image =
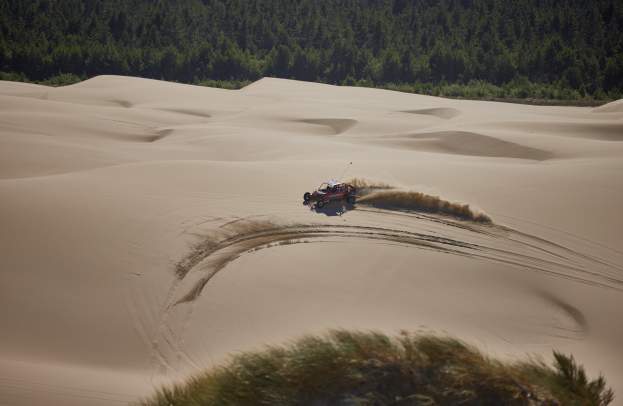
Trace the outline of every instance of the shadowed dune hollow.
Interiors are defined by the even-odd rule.
[[[519,144],[476,133],[464,131],[441,131],[433,132],[382,137],[379,142],[384,145],[393,145],[397,147],[424,151],[473,156],[515,158],[540,161],[548,160],[554,157],[554,153],[536,148],[524,146]]]
[[[331,118],[321,119],[306,119],[296,120],[294,121],[320,126],[326,128],[328,134],[334,135],[338,135],[344,133],[357,124],[357,120],[351,119]]]
[[[437,108],[433,108],[412,110],[405,110],[401,112],[405,113],[435,116],[442,119],[450,119],[455,117],[461,114],[460,111],[454,108],[441,107]]]

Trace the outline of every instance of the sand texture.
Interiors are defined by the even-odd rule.
[[[602,371],[619,397],[623,398],[623,107],[620,101],[597,108],[528,106],[505,103],[454,100],[373,89],[344,87],[266,78],[240,90],[222,90],[127,77],[101,76],[70,86],[57,88],[0,81],[0,405],[92,405],[127,404],[151,393],[158,384],[179,380],[234,353],[333,328],[376,329],[392,334],[402,329],[455,335],[498,357],[515,359],[531,352],[549,358],[553,348],[575,355],[593,376]],[[302,205],[302,195],[326,180],[343,176],[387,185],[355,205],[332,204],[320,209]],[[409,206],[414,191],[433,196],[490,217],[493,223],[466,220]],[[384,196],[393,193],[394,204],[383,204]]]

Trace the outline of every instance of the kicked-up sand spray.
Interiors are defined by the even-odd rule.
[[[348,182],[357,188],[359,197],[356,201],[360,204],[367,205],[383,209],[394,210],[408,210],[442,214],[452,216],[460,219],[473,221],[481,223],[492,223],[492,219],[484,213],[475,211],[467,204],[447,201],[437,196],[429,195],[421,192],[405,190],[401,190],[385,183],[369,181],[364,179],[354,178]]]

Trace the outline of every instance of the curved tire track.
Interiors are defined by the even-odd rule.
[[[408,247],[431,250],[512,265],[517,267],[539,272],[593,286],[623,291],[623,279],[619,268],[591,256],[577,252],[558,244],[504,227],[494,226],[467,226],[459,223],[461,229],[473,234],[477,241],[472,242],[432,233],[423,233],[410,231],[403,229],[358,225],[322,225],[314,224],[274,225],[268,226],[265,222],[264,227],[219,238],[208,238],[177,266],[177,274],[184,293],[175,296],[169,306],[191,301],[198,297],[207,283],[221,270],[237,258],[245,253],[285,243],[298,243],[305,239],[354,239],[396,243]]]
[[[361,216],[357,224],[278,224],[264,220],[259,216],[237,218],[223,224],[194,247],[191,252],[176,265],[176,279],[169,289],[166,299],[159,316],[157,331],[151,342],[153,355],[160,365],[167,369],[175,369],[176,361],[195,365],[183,349],[183,337],[192,317],[197,299],[214,276],[232,262],[244,254],[281,245],[314,242],[328,243],[349,240],[367,241],[372,243],[398,245],[509,265],[521,270],[527,270],[596,287],[623,292],[623,268],[611,262],[577,251],[558,243],[504,226],[484,225],[416,212],[392,211],[370,208],[357,208]],[[586,330],[579,319],[579,330]]]

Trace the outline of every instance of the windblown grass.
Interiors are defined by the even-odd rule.
[[[193,377],[184,384],[161,389],[150,399],[143,402],[144,406],[276,405],[563,405],[608,405],[614,398],[613,392],[607,388],[603,376],[592,381],[587,378],[583,368],[571,357],[556,352],[553,368],[538,361],[518,363],[506,363],[488,358],[474,348],[455,339],[404,333],[394,339],[379,333],[336,330],[323,337],[308,336],[285,346],[274,346],[260,352],[250,352],[237,355],[227,364]]]
[[[492,223],[492,219],[488,215],[474,211],[469,205],[455,202],[450,202],[442,199],[438,196],[434,196],[419,192],[399,190],[386,183],[376,182],[358,178],[354,178],[348,182],[358,189],[358,203],[371,206],[385,209],[423,211],[423,212],[443,214],[462,219],[483,223]]]

